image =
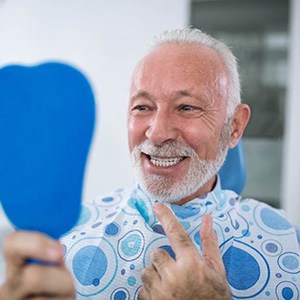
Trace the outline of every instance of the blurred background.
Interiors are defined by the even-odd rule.
[[[192,25],[228,43],[239,60],[242,85],[242,99],[252,107],[252,118],[244,138],[248,179],[244,195],[267,202],[276,207],[284,208],[290,220],[300,226],[300,158],[298,153],[300,124],[300,58],[300,1],[294,0],[120,0],[0,0],[0,67],[10,64],[34,65],[46,61],[60,61],[70,63],[82,71],[88,78],[92,84],[97,103],[98,122],[87,169],[83,198],[87,199],[134,183],[128,156],[126,125],[126,107],[131,73],[136,63],[149,49],[153,37],[163,30]],[[5,235],[7,222],[0,212],[0,236]]]

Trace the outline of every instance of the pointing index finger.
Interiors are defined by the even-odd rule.
[[[193,244],[189,237],[181,225],[169,209],[162,203],[156,202],[153,206],[153,210],[161,223],[173,249],[176,255],[177,259],[179,258],[188,251],[194,251],[195,249]]]

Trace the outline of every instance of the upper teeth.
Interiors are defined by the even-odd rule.
[[[163,167],[167,167],[172,166],[178,164],[182,159],[183,161],[183,157],[171,158],[164,158],[152,157],[151,155],[150,159],[151,163],[155,165],[156,166]]]

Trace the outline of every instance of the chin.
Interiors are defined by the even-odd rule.
[[[158,201],[162,203],[170,203],[174,204],[196,193],[204,185],[202,180],[191,180],[191,178],[185,178],[176,182],[173,180],[157,175],[149,175],[145,176],[144,175],[136,177],[139,184],[143,191],[153,199]]]

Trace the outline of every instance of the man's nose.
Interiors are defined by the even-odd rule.
[[[156,112],[156,113],[153,117],[146,132],[146,137],[155,144],[157,145],[161,145],[168,141],[176,140],[178,136],[178,131],[175,123],[173,119],[168,113],[160,112]]]

